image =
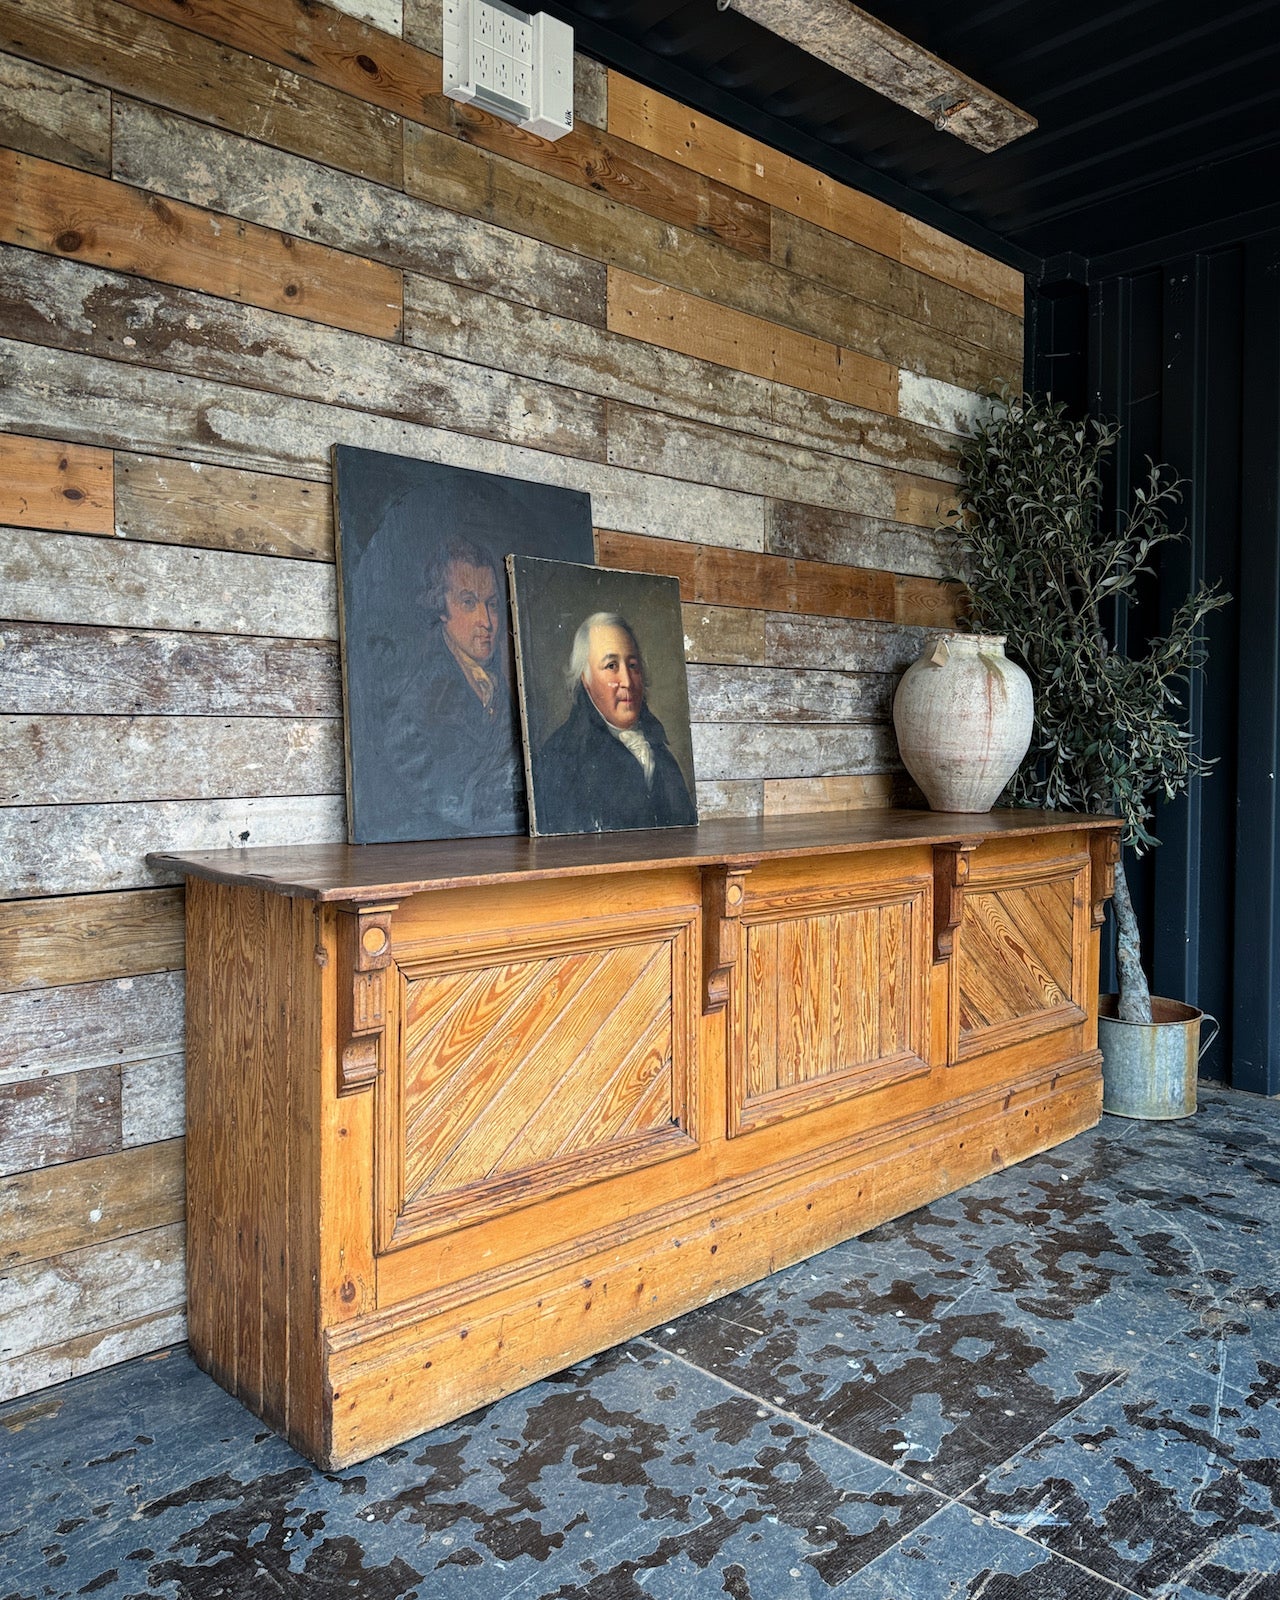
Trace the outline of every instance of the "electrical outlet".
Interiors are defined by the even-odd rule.
[[[444,92],[461,101],[469,102],[549,140],[560,138],[573,127],[573,29],[543,13],[532,16],[516,9],[504,0],[442,0]]]

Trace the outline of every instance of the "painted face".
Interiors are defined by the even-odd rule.
[[[446,609],[441,618],[445,632],[456,648],[480,665],[488,664],[494,653],[500,608],[495,575],[491,569],[457,561],[449,565]]]
[[[590,629],[587,666],[581,678],[592,703],[609,724],[621,729],[630,729],[639,720],[644,701],[644,679],[638,646],[626,629],[613,625],[597,625]]]

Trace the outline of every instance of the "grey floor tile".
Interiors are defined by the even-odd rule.
[[[860,1600],[1127,1600],[1127,1592],[1071,1562],[954,1504],[944,1509],[878,1559],[861,1575],[855,1591]]]
[[[385,1600],[497,1600],[502,1597],[722,1594],[826,1596],[936,1510],[939,1500],[918,1484],[737,1393],[664,1353],[632,1344],[344,1473],[318,1473],[239,1411],[240,1425],[223,1430],[220,1393],[181,1357],[173,1357],[164,1401],[193,1426],[191,1458],[208,1470],[188,1481],[167,1442],[122,1447],[114,1461],[87,1466],[79,1515],[27,1520],[25,1534],[11,1534],[0,1589],[51,1597],[92,1592],[110,1600],[137,1593],[200,1600],[255,1594],[358,1595]],[[27,1437],[21,1470],[30,1471],[83,1433],[98,1448],[105,1378],[87,1381],[97,1398],[78,1418],[75,1390],[44,1440]],[[148,1407],[145,1368],[133,1402]],[[44,1470],[32,1472],[42,1495],[50,1482]]]
[[[1280,1574],[1280,1413],[1273,1400],[1242,1395],[1205,1373],[1152,1387],[1149,1373],[1138,1372],[1080,1407],[1064,1425],[1054,1428],[988,1477],[965,1498],[975,1511],[1143,1595],[1243,1595],[1256,1593],[1261,1575]]]

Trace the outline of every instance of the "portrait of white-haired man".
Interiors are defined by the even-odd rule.
[[[540,781],[535,799],[539,833],[570,833],[690,825],[697,822],[696,807],[661,722],[646,704],[647,674],[643,654],[633,626],[619,613],[600,611],[587,616],[576,631],[566,674],[573,695],[569,717],[546,738],[539,756]]]

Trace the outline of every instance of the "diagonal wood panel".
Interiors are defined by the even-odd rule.
[[[448,1003],[414,993],[419,986],[450,988],[452,975],[433,975],[410,984],[410,1012],[432,1015],[432,1027],[412,1030],[413,1056],[407,1063],[406,1084],[428,1086],[423,1094],[406,1094],[404,1170],[406,1204],[597,1148],[616,1140],[650,1081],[637,1081],[630,1095],[607,1092],[636,1039],[659,1025],[665,1047],[658,1062],[646,1055],[649,1076],[666,1077],[670,1105],[672,956],[669,941],[636,942],[487,969]],[[447,1075],[430,1069],[433,1057],[449,1062]]]
[[[602,1020],[599,1030],[584,1035],[580,1026],[572,1037],[584,1036],[579,1054],[559,1075],[548,1073],[543,1103],[529,1108],[514,1138],[490,1168],[490,1176],[565,1157],[620,1134],[653,1076],[663,1076],[670,1101],[671,1020],[666,1001],[671,981],[669,954],[661,948],[628,986],[612,1016]],[[618,1041],[623,1054],[600,1048],[601,1032]]]
[[[478,1112],[517,1040],[525,1034],[536,1035],[544,1019],[565,1004],[565,998],[588,984],[600,957],[591,952],[579,953],[553,963],[525,962],[484,969],[465,987],[452,1004],[439,1002],[434,995],[417,998],[418,981],[409,983],[409,1012],[439,1013],[434,1026],[424,1033],[416,1028],[413,1054],[406,1040],[405,1149],[420,1150],[452,1120]],[[452,987],[453,974],[442,975],[445,987]],[[438,979],[425,980],[434,990]]]
[[[1072,992],[1072,883],[1062,878],[967,895],[960,947],[959,985],[961,1032],[971,1032],[1040,1013],[1070,1003]]]

